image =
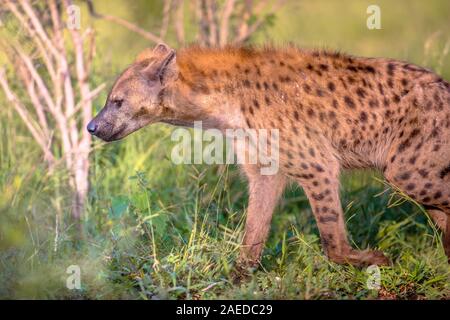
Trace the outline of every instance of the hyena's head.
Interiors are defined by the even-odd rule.
[[[133,132],[151,123],[156,122],[161,118],[163,108],[161,104],[162,94],[167,86],[177,78],[177,70],[175,58],[175,51],[162,44],[160,44],[152,50],[147,49],[138,56],[137,60],[120,75],[111,89],[104,107],[86,127],[89,132],[105,141],[112,141],[121,139]]]

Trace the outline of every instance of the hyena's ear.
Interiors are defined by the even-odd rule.
[[[153,49],[152,54],[153,59],[149,59],[148,64],[143,68],[142,72],[146,78],[152,81],[158,80],[161,84],[165,84],[170,80],[176,78],[178,71],[176,61],[176,51],[164,44],[159,44]]]
[[[147,48],[143,50],[143,51],[139,53],[135,60],[135,63],[140,63],[146,60],[157,57],[162,57],[160,56],[168,53],[168,52],[172,50],[170,47],[163,43],[161,43],[152,48]]]
[[[156,55],[162,56],[165,55],[171,51],[173,51],[169,46],[163,43],[159,43],[158,46],[157,44],[153,50],[153,53]]]

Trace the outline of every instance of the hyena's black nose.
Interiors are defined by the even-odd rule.
[[[88,132],[92,134],[94,134],[96,131],[98,127],[97,124],[96,124],[92,121],[88,123],[87,128]]]

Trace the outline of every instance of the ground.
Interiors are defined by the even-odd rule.
[[[342,179],[342,196],[351,242],[357,248],[380,248],[393,260],[393,266],[381,268],[381,281],[379,290],[367,288],[369,274],[366,269],[337,265],[328,261],[322,251],[317,229],[306,197],[298,187],[290,187],[276,212],[260,268],[254,271],[248,279],[239,283],[233,282],[232,272],[242,234],[247,198],[245,182],[234,166],[173,165],[170,160],[170,126],[156,125],[133,135],[124,141],[107,145],[97,143],[92,156],[93,163],[90,202],[83,224],[83,237],[76,239],[77,230],[67,217],[68,206],[64,187],[57,188],[65,180],[45,175],[38,164],[31,164],[27,174],[21,175],[13,169],[2,171],[0,204],[2,240],[0,250],[0,298],[102,299],[115,298],[138,299],[210,299],[223,298],[240,299],[450,299],[450,270],[441,243],[440,232],[434,228],[422,209],[385,184],[379,175],[373,172],[346,172]],[[81,272],[81,290],[66,289],[67,269],[71,265],[79,265]]]

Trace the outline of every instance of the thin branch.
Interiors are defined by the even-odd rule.
[[[49,37],[43,27],[38,17],[37,16],[28,0],[19,0],[20,3],[25,13],[26,13],[30,20],[37,34],[50,52],[52,53],[55,58],[58,58],[59,54],[59,53],[55,47],[52,43]]]
[[[51,153],[49,149],[45,140],[45,137],[41,130],[34,125],[32,118],[29,114],[26,108],[20,101],[11,89],[7,80],[5,70],[4,68],[0,68],[0,85],[5,93],[7,99],[13,106],[27,127],[33,137],[43,151],[46,159],[50,164],[54,162],[54,157]]]
[[[22,49],[17,44],[13,46],[14,50],[27,68],[32,78],[38,86],[39,90],[45,101],[48,108],[51,112],[55,112],[55,104],[45,83],[37,71],[30,57],[26,55]]]
[[[197,20],[199,27],[199,31],[197,35],[197,39],[196,40],[202,45],[208,45],[209,40],[207,19],[205,15],[205,11],[203,10],[202,5],[203,0],[197,0],[194,2],[195,6],[195,16]]]
[[[27,85],[27,90],[30,97],[32,103],[35,108],[38,119],[43,131],[44,132],[47,139],[51,138],[50,137],[50,131],[48,125],[47,120],[44,109],[36,92],[36,90],[34,82],[30,81]]]
[[[236,35],[236,39],[247,33],[248,27],[248,23],[251,17],[253,8],[253,0],[245,0],[244,2],[243,0],[242,8],[241,12],[237,15],[239,17],[237,25]],[[265,4],[269,0],[261,0],[259,4]]]
[[[81,99],[80,103],[82,107],[81,108],[82,119],[81,124],[82,128],[84,129],[92,117],[92,101],[90,88],[88,80],[88,75],[84,58],[83,45],[82,37],[77,29],[71,27],[70,31],[75,53],[75,66],[77,77],[79,90]],[[82,130],[82,139],[79,142],[78,148],[79,152],[84,152],[89,153],[89,149],[91,140],[91,136],[86,130]],[[64,5],[68,7],[73,4],[71,0],[64,0]],[[76,106],[72,112],[76,112]],[[69,119],[70,122],[73,119]]]
[[[182,46],[185,42],[184,21],[184,0],[175,0],[175,6],[174,4],[175,10],[175,19],[174,23],[175,31],[178,43]]]
[[[45,139],[49,139],[50,134],[49,131],[47,121],[45,114],[45,109],[41,102],[39,97],[35,89],[34,82],[22,60],[17,58],[15,52],[11,47],[4,43],[4,41],[0,41],[0,45],[3,49],[6,54],[5,56],[12,66],[14,66],[23,84],[26,88],[29,94],[30,99],[33,105],[36,112],[42,133]]]
[[[159,36],[162,40],[166,36],[170,19],[170,15],[172,3],[172,0],[165,0],[164,3],[163,14],[162,23],[160,31],[160,36]]]
[[[115,23],[127,28],[127,29],[136,33],[153,42],[158,43],[164,43],[164,41],[159,37],[150,32],[149,32],[126,20],[121,18],[109,15],[104,15],[103,17],[104,19]]]
[[[56,79],[56,72],[53,65],[53,62],[47,51],[44,47],[42,40],[37,36],[35,30],[30,26],[28,22],[25,18],[20,12],[16,5],[10,0],[6,0],[6,3],[11,12],[13,13],[20,22],[22,26],[26,29],[31,38],[35,43],[42,57],[48,71],[52,80]]]
[[[72,79],[67,57],[67,53],[65,47],[65,43],[64,36],[62,32],[62,24],[60,15],[55,0],[50,0],[48,3],[50,8],[51,18],[53,26],[54,39],[58,54],[58,71],[62,80],[64,95],[65,117],[67,119],[67,115],[72,113],[75,108],[75,95],[72,83]],[[71,148],[76,150],[78,143],[78,135],[79,137],[76,121],[70,120],[67,122],[68,130],[71,141]]]
[[[220,31],[219,42],[221,46],[225,45],[227,43],[229,35],[229,28],[231,16],[233,12],[235,4],[235,0],[227,0],[224,6],[222,13],[220,27]]]
[[[90,73],[92,62],[96,53],[96,49],[95,34],[94,30],[90,28],[88,28],[83,35],[83,42],[87,37],[88,39],[87,50],[88,54],[86,60],[86,65],[85,70],[86,68],[86,73]]]
[[[107,20],[122,26],[133,32],[134,32],[151,41],[157,43],[165,43],[161,38],[150,32],[145,30],[134,24],[124,19],[110,15],[105,15],[97,13],[95,10],[92,0],[86,0],[90,14],[95,18],[98,18]]]
[[[202,4],[203,9],[205,12],[204,16],[206,17],[206,21],[208,25],[209,37],[209,45],[213,46],[217,44],[218,42],[218,28],[216,20],[216,16],[217,6],[215,1],[213,0],[203,0],[203,6]]]
[[[32,62],[30,57],[25,54],[17,44],[14,49],[18,56],[23,62],[31,76],[31,77],[35,82],[39,90],[39,92],[45,101],[48,108],[53,115],[55,119],[61,134],[63,149],[64,152],[71,152],[72,148],[72,144],[69,138],[69,134],[67,126],[65,122],[65,118],[60,109],[56,108],[56,107],[43,80],[35,68]],[[69,168],[72,163],[67,163]],[[68,160],[70,162],[69,157]]]
[[[89,95],[85,98],[79,101],[75,107],[75,109],[73,114],[69,114],[69,117],[73,117],[83,106],[87,101],[91,101],[95,99],[101,92],[106,86],[106,85],[107,84],[103,83],[97,87],[89,93]]]
[[[266,15],[262,14],[262,12],[261,12],[257,21],[250,26],[249,25],[248,29],[240,34],[235,41],[235,43],[240,44],[248,40],[251,36],[253,34],[261,27],[264,22],[265,18],[266,20]],[[273,13],[280,9],[286,2],[288,0],[277,0],[275,4],[272,7],[269,12]]]
[[[35,89],[35,84],[33,80],[30,80],[31,78],[29,74],[26,70],[26,67],[17,62],[16,70],[18,70],[18,73],[22,80],[22,82],[25,86],[36,114],[39,122],[40,128],[46,140],[48,140],[50,136],[49,128],[45,114],[44,108],[39,98]]]

